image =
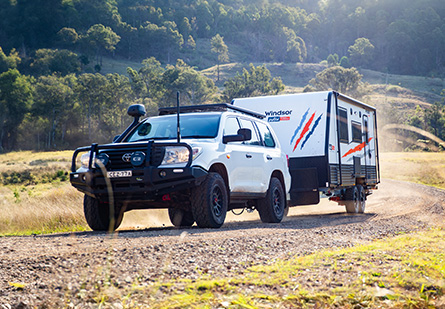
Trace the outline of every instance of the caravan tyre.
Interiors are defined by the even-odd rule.
[[[85,195],[84,200],[84,214],[87,222],[90,228],[94,231],[113,231],[119,227],[122,221],[123,217],[123,212],[122,207],[116,205],[114,210],[114,214],[111,213],[110,208],[110,204],[102,202],[92,197]]]
[[[222,177],[217,173],[209,173],[206,177],[205,181],[199,186],[192,190],[191,198],[192,212],[193,216],[199,228],[218,228],[222,226],[226,217],[228,206],[228,195],[225,183]]]
[[[348,213],[359,213],[360,203],[359,193],[359,189],[358,186],[355,186],[347,189],[344,195],[344,199],[346,211]]]
[[[362,186],[358,186],[359,196],[359,204],[358,213],[363,213],[365,212],[366,202],[366,195],[365,188]]]
[[[283,188],[279,179],[273,177],[270,182],[266,197],[262,199],[258,200],[257,206],[261,221],[265,223],[277,223],[281,222],[285,214],[286,203],[286,199]]]

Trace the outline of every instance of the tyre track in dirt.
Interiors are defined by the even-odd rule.
[[[187,278],[196,279],[204,273],[219,277],[229,276],[234,273],[241,273],[248,267],[258,264],[268,264],[278,259],[307,254],[324,249],[346,247],[407,232],[438,226],[444,226],[445,210],[445,191],[417,184],[388,180],[383,180],[378,191],[369,197],[366,214],[348,215],[343,208],[325,199],[318,206],[306,206],[291,208],[288,216],[281,224],[262,224],[256,212],[238,217],[231,215],[221,229],[200,229],[196,227],[185,229],[177,229],[167,226],[168,222],[161,218],[158,226],[141,230],[126,230],[133,224],[124,220],[123,229],[113,235],[95,232],[84,232],[22,237],[0,237],[0,308],[13,308],[18,305],[31,306],[63,307],[65,298],[78,293],[85,287],[101,284],[107,278],[124,288],[136,281],[149,283],[161,279]]]

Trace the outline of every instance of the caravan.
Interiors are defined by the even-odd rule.
[[[231,104],[259,112],[266,116],[266,120],[273,128],[278,137],[283,150],[289,158],[289,168],[292,179],[289,198],[291,206],[301,205],[318,204],[320,200],[320,192],[334,201],[345,206],[348,213],[364,213],[366,200],[380,181],[376,112],[376,108],[334,91],[320,92],[234,99]]]

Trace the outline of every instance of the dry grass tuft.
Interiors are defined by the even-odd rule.
[[[68,179],[69,167],[71,159],[72,151],[56,152],[42,152],[40,153],[28,151],[24,152],[16,152],[0,155],[0,214],[0,235],[46,233],[75,230],[83,230],[87,228],[83,215],[82,202],[82,195],[69,184]]]

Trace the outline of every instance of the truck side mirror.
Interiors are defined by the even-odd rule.
[[[246,128],[242,128],[237,131],[238,136],[239,135],[242,135],[244,137],[243,141],[247,141],[251,140],[252,136],[252,133],[250,129]]]
[[[251,140],[251,130],[247,128],[242,128],[238,130],[236,135],[229,135],[223,136],[223,143],[225,144],[229,142],[239,142]]]
[[[133,116],[131,117],[138,118],[143,116],[147,113],[146,112],[144,105],[140,104],[136,104],[130,106],[127,111],[128,115]]]

